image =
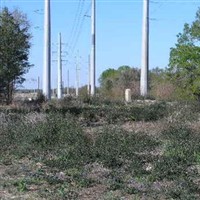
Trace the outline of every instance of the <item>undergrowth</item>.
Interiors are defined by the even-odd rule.
[[[105,184],[107,189],[104,195],[105,199],[120,198],[114,191],[120,191],[121,196],[132,195],[137,196],[140,200],[145,194],[148,199],[154,198],[161,199],[199,199],[200,189],[200,137],[199,132],[192,129],[189,125],[193,122],[197,122],[199,111],[198,105],[180,104],[169,105],[166,103],[158,103],[147,105],[124,105],[116,103],[111,106],[107,103],[101,107],[97,104],[93,105],[80,105],[76,107],[71,103],[67,107],[64,102],[62,106],[58,107],[54,105],[43,111],[26,113],[8,110],[1,113],[0,146],[0,161],[1,165],[12,165],[13,161],[20,160],[27,158],[35,163],[39,163],[47,167],[36,170],[30,174],[26,174],[29,178],[20,179],[15,181],[11,184],[20,192],[28,192],[30,184],[39,185],[45,182],[49,187],[53,187],[50,193],[41,191],[41,197],[47,198],[49,194],[53,199],[77,199],[79,191],[83,188],[88,188],[98,184]],[[128,132],[121,127],[121,124],[127,121],[134,123],[137,121],[148,122],[155,122],[160,121],[165,124],[164,129],[155,137],[145,133],[135,131],[134,129]],[[105,121],[101,128],[92,130],[93,137],[84,130],[88,127],[84,124],[97,123],[100,121]],[[100,172],[95,173],[92,177],[88,176],[89,172],[85,170],[86,166],[90,166],[94,163],[99,163],[100,168]],[[64,180],[52,174],[54,173],[64,173]],[[4,183],[5,188],[9,186]]]

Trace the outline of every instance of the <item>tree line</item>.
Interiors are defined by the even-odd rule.
[[[149,97],[157,99],[170,100],[200,100],[200,8],[196,11],[196,16],[194,20],[191,24],[185,23],[182,32],[177,35],[177,41],[174,47],[170,48],[170,54],[168,67],[164,69],[156,68],[149,71]],[[0,101],[8,104],[12,103],[13,97],[13,93],[25,80],[24,76],[32,66],[29,61],[29,53],[31,46],[31,42],[30,23],[26,15],[21,11],[16,9],[12,11],[5,7],[0,12]],[[116,69],[109,68],[102,73],[99,79],[100,87],[98,90],[100,94],[106,97],[116,99],[123,98],[125,88],[131,88],[133,98],[140,98],[140,69],[124,65]]]
[[[156,99],[169,100],[196,100],[200,101],[200,7],[196,13],[195,20],[191,24],[185,23],[184,26],[183,31],[177,35],[177,42],[174,47],[170,48],[170,54],[168,67],[164,69],[156,68],[149,71],[149,97]],[[106,95],[111,98],[122,98],[124,94],[124,89],[129,87],[132,91],[132,96],[136,98],[140,97],[139,90],[139,84],[140,70],[136,68],[127,66],[123,66],[116,69],[108,69],[103,72],[100,77],[100,86],[102,94]]]

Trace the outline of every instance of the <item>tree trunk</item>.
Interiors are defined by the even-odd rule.
[[[13,82],[9,82],[7,85],[7,88],[5,92],[6,94],[5,93],[6,101],[7,106],[8,105],[12,103],[13,88]]]

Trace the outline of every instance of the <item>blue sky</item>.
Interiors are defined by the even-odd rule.
[[[97,61],[96,66],[97,80],[102,72],[108,68],[117,68],[122,65],[127,65],[140,68],[141,58],[141,43],[142,21],[142,0],[96,0],[97,4],[96,22],[97,46]],[[56,61],[57,41],[58,33],[61,32],[63,41],[63,60],[69,60],[63,62],[63,79],[65,86],[67,82],[67,70],[70,70],[70,86],[75,86],[75,56],[78,57],[80,69],[80,86],[87,84],[88,70],[88,56],[90,52],[90,17],[84,17],[84,14],[90,15],[91,2],[87,0],[51,0],[52,24],[52,87],[56,87],[57,75],[57,65]],[[195,14],[200,4],[200,0],[174,0],[150,1],[150,69],[157,67],[166,68],[168,64],[170,48],[174,46],[176,42],[176,35],[182,31],[185,22],[190,23],[195,19]],[[39,76],[42,82],[43,66],[43,14],[44,0],[0,0],[2,6],[7,6],[10,8],[18,8],[27,14],[32,26],[31,30],[33,38],[31,42],[32,46],[30,54],[30,61],[34,66],[25,77],[28,80],[23,84],[25,88],[37,88],[37,77]],[[69,49],[69,46],[75,47],[73,53]],[[40,83],[40,87],[42,87],[42,83]],[[73,23],[76,26],[73,28]]]

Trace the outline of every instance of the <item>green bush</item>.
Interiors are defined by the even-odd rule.
[[[139,161],[142,157],[140,157],[136,154],[143,152],[153,150],[156,146],[160,145],[158,141],[148,136],[141,133],[128,133],[124,130],[115,128],[111,129],[105,128],[98,135],[92,149],[94,159],[105,164],[106,166],[111,167],[120,167],[128,161],[132,161],[135,162]],[[139,158],[135,160],[134,159],[134,158]]]
[[[2,152],[8,151],[12,154],[21,157],[30,155],[34,157],[44,158],[47,157],[47,163],[48,161],[48,154],[52,154],[53,158],[55,155],[55,160],[51,158],[49,162],[57,160],[63,164],[67,163],[76,163],[84,161],[85,156],[89,153],[89,142],[86,136],[84,136],[82,131],[78,124],[75,121],[72,115],[64,115],[57,113],[52,113],[47,115],[46,119],[42,122],[38,122],[35,124],[28,123],[25,121],[12,122],[8,127],[4,129],[4,134],[0,135],[0,144]]]
[[[137,106],[133,107],[135,106],[130,107],[130,111],[131,115],[130,116],[133,120],[138,121],[155,121],[161,119],[166,116],[168,115],[168,113],[167,108],[168,108],[166,103],[164,102],[160,102],[162,103],[156,103],[148,105],[144,105],[136,107]]]
[[[0,115],[0,161],[4,165],[11,165],[17,163],[17,158],[29,158],[20,160],[19,165],[24,161],[31,160],[30,168],[34,168],[30,174],[31,179],[18,179],[14,183],[19,192],[29,190],[29,186],[36,183],[38,181],[46,184],[53,190],[50,192],[40,191],[42,197],[57,199],[78,199],[78,189],[90,187],[97,184],[104,184],[109,191],[116,191],[117,196],[136,195],[140,198],[159,199],[198,199],[199,189],[200,141],[200,136],[196,128],[189,128],[193,122],[198,119],[199,113],[199,104],[170,103],[170,104],[162,102],[146,105],[138,103],[123,105],[113,103],[109,104],[96,105],[83,103],[79,100],[70,100],[71,103],[64,102],[62,106],[59,101],[50,102],[46,110],[40,110],[40,112],[22,112],[18,110],[9,109]],[[137,121],[151,121],[160,120],[161,118],[166,119],[164,126],[164,131],[154,136],[142,133],[126,131],[120,127],[123,122],[132,120]],[[105,170],[109,172],[102,179],[98,182],[100,176]],[[65,178],[60,180],[56,173],[63,172]],[[37,162],[41,163],[42,168],[35,170],[35,169]],[[100,164],[101,167],[95,167],[94,163]],[[29,172],[24,172],[25,175],[29,176]],[[93,126],[101,124],[98,128]],[[159,126],[157,130],[161,130]]]
[[[198,161],[198,156],[197,156],[200,151],[200,136],[196,133],[181,124],[174,124],[162,133],[161,138],[163,142],[164,150],[163,155],[159,156],[158,160],[155,160],[153,164],[154,166],[151,176],[154,177],[154,182],[155,180],[164,181],[173,181],[173,186],[167,186],[164,192],[167,197],[175,199],[199,199],[194,196],[199,193],[199,189],[197,185],[193,180],[199,177],[198,171],[192,170],[189,168],[194,168]]]

